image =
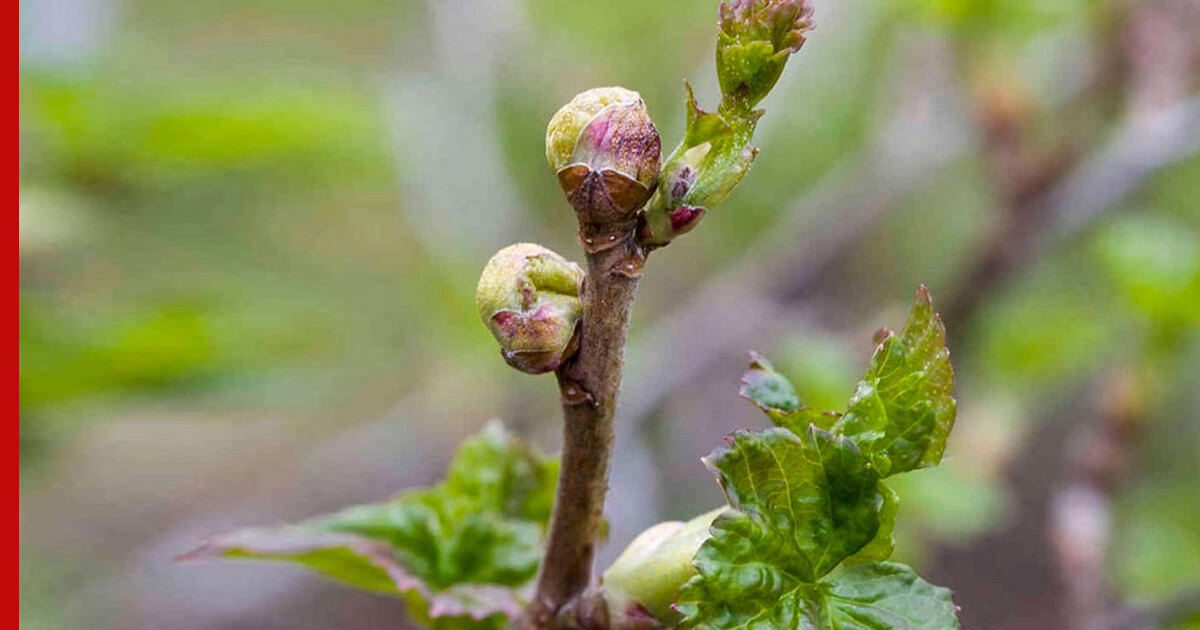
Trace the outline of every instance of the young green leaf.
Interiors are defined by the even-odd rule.
[[[945,342],[945,330],[940,318],[934,310],[931,297],[926,287],[920,286],[905,328],[899,335],[889,332],[877,346],[868,369],[860,381],[845,413],[832,430],[853,438],[883,476],[934,465],[940,462],[956,413],[956,403],[952,395],[954,376]]]
[[[705,459],[734,509],[719,516],[711,527],[712,537],[702,545],[693,562],[700,573],[683,585],[676,609],[685,617],[684,626],[736,627],[767,615],[795,616],[808,605],[816,581],[876,537],[879,527],[879,512],[884,499],[877,489],[878,477],[852,441],[812,427],[801,437],[783,429],[734,433],[727,448],[719,449]]]
[[[776,426],[788,429],[798,435],[802,435],[810,424],[828,430],[836,423],[841,415],[834,412],[819,412],[803,404],[796,393],[794,386],[785,376],[778,372],[766,358],[752,351],[750,368],[744,373],[739,395],[748,400],[764,411]]]
[[[777,371],[767,359],[755,352],[751,352],[751,360],[750,369],[743,375],[739,395],[748,400],[770,415],[785,415],[800,408],[802,405],[793,385],[787,378]]]
[[[900,499],[897,493],[889,486],[881,481],[877,486],[884,499],[879,511],[880,525],[875,538],[853,555],[844,561],[845,565],[855,565],[882,561],[888,559],[891,555],[895,547],[894,532]]]
[[[733,508],[719,516],[710,528],[711,537],[701,546],[693,561],[699,573],[682,586],[675,608],[683,616],[680,627],[713,629],[760,628],[800,630],[958,629],[955,609],[948,590],[929,585],[904,565],[876,561],[890,556],[898,500],[893,491],[885,486],[852,439],[809,426],[803,439],[785,429],[735,433],[729,448],[716,450],[707,460]]]
[[[802,405],[791,383],[759,355],[753,354],[749,370],[744,374],[741,395],[763,410],[774,423],[799,435],[811,424],[854,439],[882,477],[936,464],[940,461],[956,412],[956,403],[952,395],[954,376],[945,342],[945,331],[939,316],[935,313],[929,291],[923,285],[918,291],[906,325],[900,335],[883,330],[868,369],[859,382],[844,414],[820,413]]]
[[[769,545],[782,544],[795,561],[786,571],[806,581],[812,581],[827,573],[842,560],[860,549],[875,537],[879,524],[879,511],[884,500],[877,488],[878,476],[851,440],[811,427],[802,437],[785,430],[773,429],[755,433],[742,431],[730,436],[730,448],[719,449],[704,459],[724,491],[731,507],[749,516],[753,526],[746,534],[759,527],[765,536],[783,535],[779,540],[765,540]]]
[[[496,421],[491,423],[478,435],[464,442],[451,465],[446,479],[434,488],[408,491],[385,503],[359,506],[297,524],[273,529],[250,529],[217,536],[184,558],[217,557],[285,561],[301,564],[324,575],[363,589],[404,597],[413,616],[434,628],[503,627],[506,619],[518,616],[526,598],[523,592],[536,573],[540,557],[543,530],[550,513],[558,462],[544,457],[509,435]]]
[[[822,582],[816,594],[819,623],[798,628],[827,628],[839,630],[954,630],[960,628],[957,611],[948,589],[934,586],[919,578],[911,568],[899,563],[881,562],[851,567],[837,572]]]
[[[690,617],[685,627],[722,629],[743,628],[761,628],[775,630],[958,630],[957,608],[948,589],[934,586],[919,578],[911,568],[899,563],[880,562],[846,568],[835,573],[815,585],[803,584],[775,603],[768,600],[746,606],[747,612],[721,614],[699,620]],[[695,603],[680,603],[680,609],[691,611],[698,608]]]
[[[739,393],[764,411],[779,428],[734,434],[729,448],[716,450],[706,460],[733,508],[716,519],[693,561],[699,573],[683,585],[676,605],[684,628],[774,628],[801,630],[958,629],[955,609],[948,590],[928,585],[906,566],[882,561],[891,555],[899,498],[880,478],[884,476],[938,463],[954,419],[953,378],[943,328],[926,289],[921,287],[903,333],[885,332],[844,416],[819,414],[804,406],[791,383],[763,358],[755,354]]]

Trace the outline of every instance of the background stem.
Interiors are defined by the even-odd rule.
[[[592,565],[607,488],[614,435],[613,424],[622,371],[624,351],[633,298],[640,274],[642,254],[633,243],[631,230],[617,246],[587,254],[588,275],[583,290],[584,311],[579,351],[574,358],[559,368],[557,375],[563,404],[564,434],[562,461],[554,508],[530,618],[534,628],[555,627],[554,614],[587,587],[591,579]]]

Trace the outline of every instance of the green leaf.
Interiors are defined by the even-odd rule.
[[[833,428],[834,432],[852,437],[883,477],[935,464],[940,461],[956,415],[956,403],[952,395],[954,376],[945,342],[945,331],[939,316],[935,313],[929,291],[921,285],[904,329],[899,335],[886,331],[883,339],[877,346],[868,369],[860,381],[845,413]]]
[[[802,435],[810,424],[826,430],[830,429],[841,415],[834,412],[819,412],[803,404],[800,400],[791,382],[774,368],[766,358],[752,351],[750,368],[744,373],[739,395],[753,403],[765,412],[776,425],[790,430],[797,435]]]
[[[467,507],[498,511],[508,516],[544,523],[548,520],[552,509],[558,473],[558,462],[556,458],[545,457],[534,449],[509,435],[499,421],[492,421],[486,425],[480,435],[462,443],[450,467],[444,490],[447,494],[466,500]]]
[[[957,608],[954,604],[949,590],[931,585],[920,578],[911,568],[899,563],[881,562],[847,568],[832,575],[820,585],[818,593],[820,616],[819,625],[795,626],[801,628],[828,628],[838,630],[943,630],[958,629]]]
[[[952,395],[954,376],[945,342],[945,331],[939,316],[934,312],[930,293],[923,285],[918,291],[906,326],[900,334],[885,329],[876,334],[879,339],[868,369],[859,382],[844,414],[820,413],[802,405],[791,383],[762,357],[754,353],[749,369],[743,377],[741,395],[762,409],[776,425],[802,435],[810,424],[852,438],[883,477],[937,464],[940,460],[956,415],[956,402]]]
[[[202,546],[183,555],[178,559],[189,560],[222,557],[228,558],[269,559],[298,563],[326,576],[337,579],[360,589],[392,594],[396,590],[395,581],[389,574],[389,568],[398,567],[386,546],[353,536],[317,532],[297,526],[276,528],[246,529],[214,537]]]
[[[716,141],[732,134],[731,127],[721,115],[704,110],[699,106],[690,83],[685,80],[684,85],[686,96],[686,122],[685,137],[681,144],[682,149],[688,149],[696,147],[708,142]]]
[[[804,606],[816,581],[876,537],[883,498],[877,490],[878,477],[851,441],[811,427],[802,438],[782,428],[753,433],[743,431],[731,435],[729,448],[719,449],[704,460],[722,486],[732,509],[717,518],[711,528],[712,537],[702,545],[693,560],[699,574],[683,585],[677,607],[687,626],[712,622],[712,627],[731,627],[748,623],[775,609],[784,616],[793,615]]]
[[[526,591],[537,570],[545,524],[549,517],[557,471],[557,461],[545,458],[506,433],[497,421],[489,423],[479,435],[464,442],[451,465],[446,480],[431,489],[410,490],[385,503],[357,506],[297,524],[273,529],[247,529],[215,537],[184,558],[222,557],[293,562],[356,587],[406,598],[413,616],[435,628],[502,627],[506,618],[517,617],[527,598]]]
[[[748,570],[738,591],[742,596],[735,605],[715,606],[710,600],[692,599],[705,578],[698,576],[684,586],[677,608],[685,615],[683,628],[723,629],[758,628],[776,630],[956,630],[960,628],[950,590],[924,582],[910,567],[898,563],[880,562],[844,568],[815,584],[772,582],[770,574],[751,575]],[[708,596],[720,591],[707,591]]]
[[[874,538],[879,526],[879,511],[884,500],[877,488],[878,477],[852,441],[810,426],[802,438],[787,430],[773,429],[755,433],[743,431],[731,435],[729,448],[716,450],[704,460],[723,489],[731,507],[748,515],[769,534],[785,533],[786,539],[769,541],[784,543],[796,562],[787,571],[806,581],[812,581],[827,573],[843,559],[857,551]]]
[[[733,434],[729,448],[715,450],[706,460],[733,508],[716,519],[693,561],[698,573],[682,586],[675,608],[683,617],[681,628],[775,628],[805,630],[958,629],[955,607],[947,590],[929,585],[904,565],[882,562],[892,554],[899,497],[879,480],[884,476],[938,463],[954,419],[953,379],[943,328],[926,289],[921,286],[908,322],[900,335],[883,330],[869,368],[843,416],[820,415],[804,406],[793,385],[766,360],[755,354],[739,393],[764,411],[780,428]]]
[[[879,512],[880,525],[875,538],[852,556],[844,561],[846,565],[878,562],[888,559],[893,552],[895,544],[894,533],[899,504],[899,496],[891,487],[880,481],[878,488],[884,499]]]
[[[801,402],[791,382],[774,368],[772,364],[764,357],[752,351],[750,368],[743,376],[739,394],[769,414],[784,415],[802,407]]]

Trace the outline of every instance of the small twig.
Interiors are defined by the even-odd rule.
[[[1200,153],[1200,98],[1194,98],[1151,112],[1146,112],[1124,119],[1111,140],[1094,154],[1052,180],[1053,185],[1042,192],[1019,190],[1012,193],[1013,204],[1007,216],[1007,227],[994,238],[963,276],[962,290],[945,308],[946,320],[957,322],[960,333],[985,296],[1010,279],[1015,272],[1028,266],[1028,261],[1037,260],[1048,247],[1078,234],[1094,220],[1144,185],[1148,178],[1164,168]]]
[[[588,586],[607,488],[614,435],[613,425],[623,366],[623,356],[632,305],[644,257],[633,243],[631,232],[625,234],[618,246],[587,254],[588,276],[583,289],[584,316],[578,354],[557,371],[565,423],[562,459],[556,497],[545,550],[529,620],[535,628],[554,628],[558,611]]]

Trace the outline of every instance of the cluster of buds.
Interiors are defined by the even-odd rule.
[[[812,14],[813,10],[810,0],[728,0],[719,6],[719,32],[716,53],[717,72],[723,95],[743,101],[745,107],[752,107],[767,95],[778,80],[790,55],[800,50],[806,40],[806,33],[813,28]]]
[[[705,213],[725,199],[748,171],[758,151],[749,144],[762,111],[753,109],[775,85],[790,55],[799,50],[805,41],[805,33],[812,28],[812,9],[810,0],[730,0],[720,5],[716,65],[723,100],[716,112],[706,112],[699,107],[689,86],[687,93],[687,129],[684,141],[666,158],[658,191],[647,205],[639,239],[648,247],[660,247],[694,228]]]
[[[579,218],[585,250],[596,251],[615,245],[621,231],[627,231],[636,221],[636,214],[653,193],[659,175],[661,152],[660,137],[638,93],[621,87],[594,88],[579,94],[553,116],[547,128],[546,139],[547,160],[557,175],[560,185]]]
[[[585,274],[580,267],[547,248],[535,244],[521,243],[504,248],[494,255],[484,268],[477,287],[476,306],[481,318],[500,346],[502,356],[509,365],[523,372],[537,374],[553,371],[574,353],[578,344],[578,331],[582,310],[579,294]]]

